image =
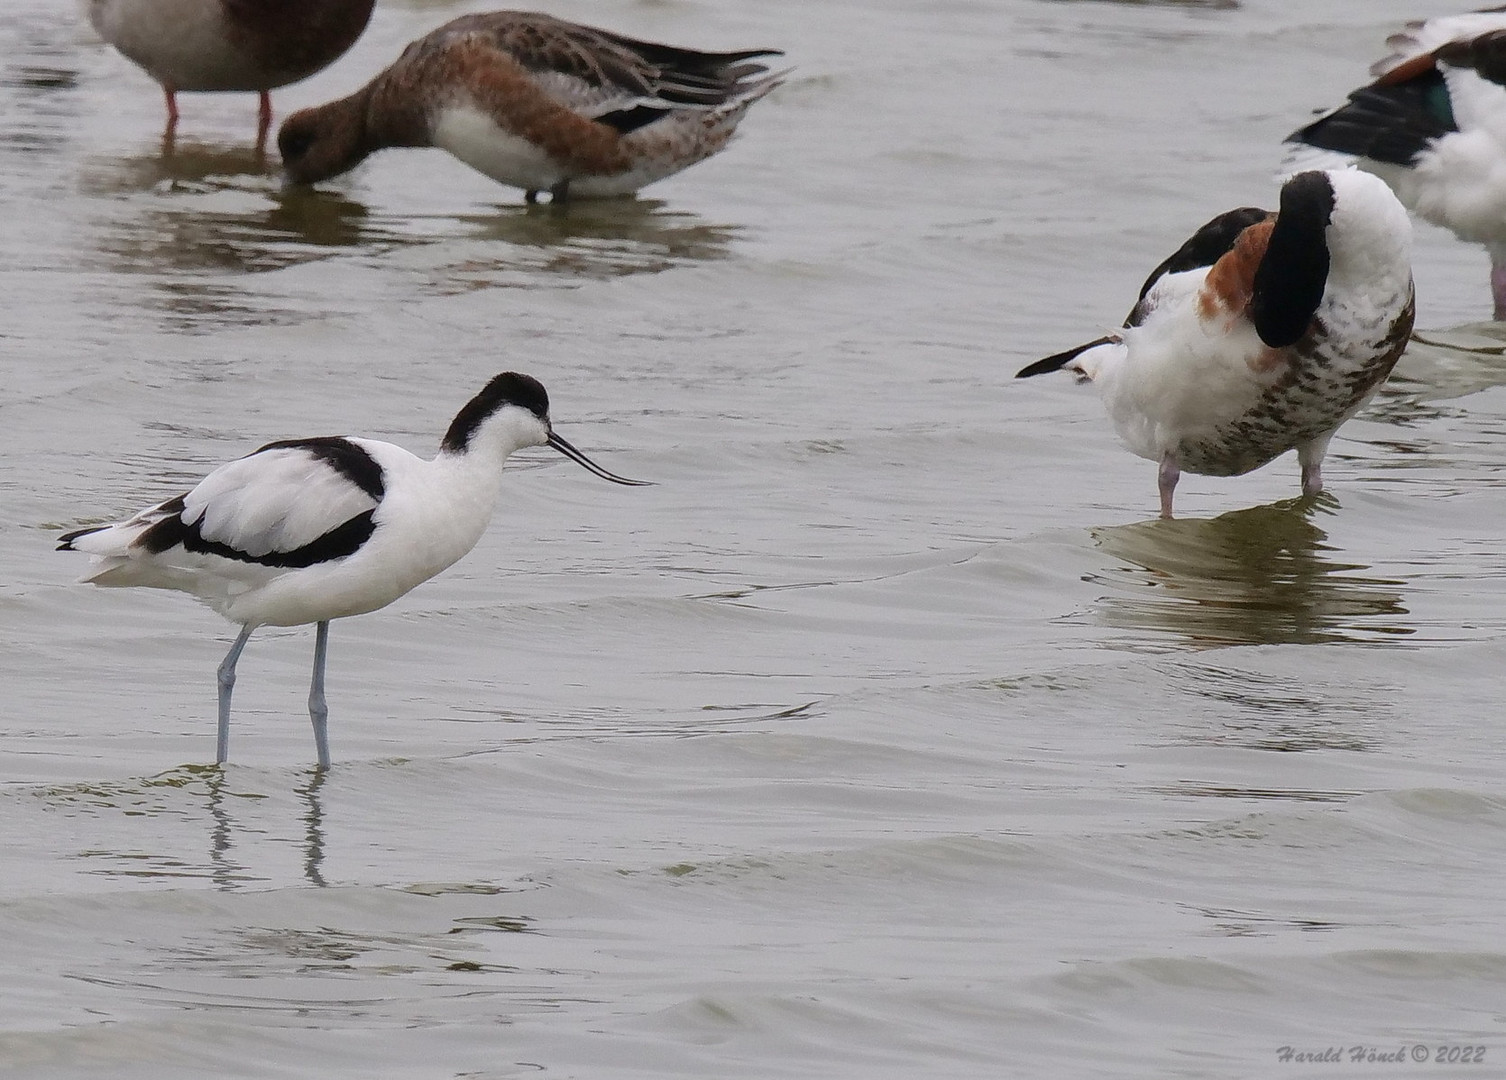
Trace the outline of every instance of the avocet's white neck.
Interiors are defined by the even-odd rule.
[[[443,556],[453,561],[475,544],[493,516],[500,498],[503,469],[512,452],[523,447],[542,444],[548,439],[548,424],[528,409],[506,404],[468,430],[463,445],[445,445],[432,461],[424,463],[423,498],[431,504],[423,516],[446,536]]]
[[[463,459],[499,470],[510,454],[524,447],[542,445],[547,442],[550,431],[548,421],[530,410],[506,403],[465,431],[462,445],[446,445],[441,451],[440,457]]]

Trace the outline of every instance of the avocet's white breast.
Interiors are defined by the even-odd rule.
[[[386,606],[458,561],[476,545],[494,513],[500,493],[500,478],[495,468],[484,471],[466,468],[463,463],[445,455],[431,461],[422,460],[391,444],[361,441],[383,467],[387,489],[374,515],[375,530],[358,551],[345,558],[286,573],[266,582],[260,589],[231,601],[223,613],[234,621],[252,624],[293,625],[366,613]]]

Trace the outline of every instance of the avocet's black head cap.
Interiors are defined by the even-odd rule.
[[[442,440],[442,449],[452,453],[464,452],[473,433],[490,417],[503,407],[510,405],[527,409],[549,427],[549,405],[547,393],[542,384],[530,376],[513,372],[505,372],[496,376],[460,410]]]

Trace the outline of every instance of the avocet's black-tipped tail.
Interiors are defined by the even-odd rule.
[[[1057,354],[1041,359],[1027,366],[1016,373],[1015,378],[1024,378],[1059,370],[1069,364],[1081,354],[1097,347],[1116,343],[1119,339],[1114,336],[1104,336]]]

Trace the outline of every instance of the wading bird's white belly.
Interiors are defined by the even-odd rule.
[[[90,0],[89,17],[99,35],[164,85],[184,91],[252,91],[273,88],[281,83],[269,82],[267,74],[246,50],[232,47],[219,4],[195,0]]]
[[[450,105],[442,110],[432,128],[431,142],[471,167],[497,181],[529,190],[547,190],[568,178],[563,168],[544,151],[529,141],[506,130],[488,115],[471,105]]]
[[[1171,331],[1157,325],[1125,329],[1125,346],[1118,363],[1106,364],[1096,380],[1108,413],[1121,439],[1136,455],[1157,461],[1186,444],[1212,436],[1221,426],[1253,410],[1281,371],[1261,369],[1260,357],[1268,351],[1250,326],[1236,326],[1220,333],[1198,321],[1191,329],[1181,320]]]

